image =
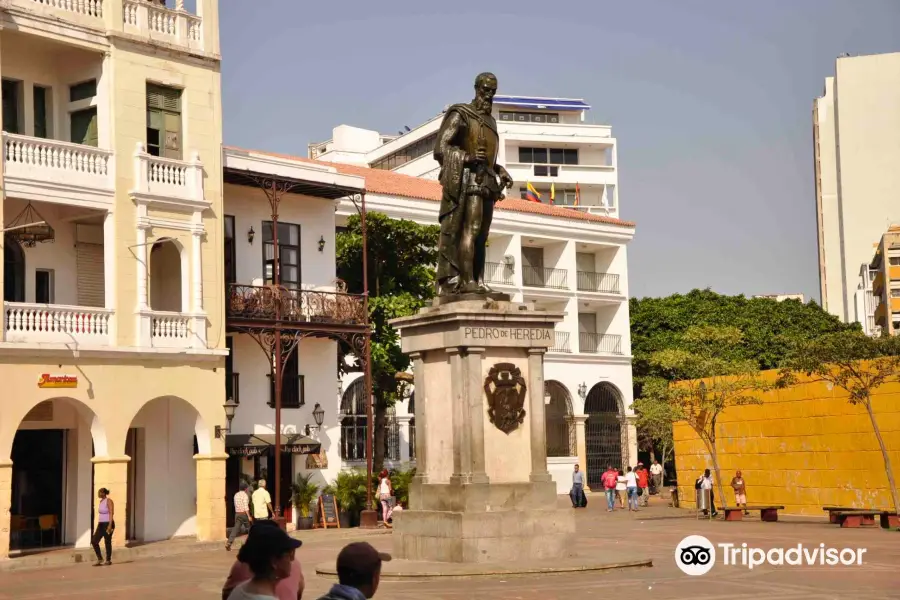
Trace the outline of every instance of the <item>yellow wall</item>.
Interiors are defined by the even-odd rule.
[[[734,504],[734,494],[727,485],[738,468],[746,479],[748,503],[784,505],[787,514],[823,516],[822,506],[890,507],[892,503],[879,447],[864,407],[850,405],[846,392],[838,388],[830,389],[825,383],[802,383],[792,388],[773,391],[761,395],[764,404],[728,408],[718,419],[718,457],[726,490],[725,504]],[[703,444],[687,424],[679,422],[674,429],[676,465],[682,506],[693,507],[695,499],[694,482],[706,467],[712,469],[712,463]],[[895,480],[900,481],[900,383],[881,386],[873,398],[873,405],[879,426],[892,460]],[[776,372],[767,372],[765,376],[774,377]]]

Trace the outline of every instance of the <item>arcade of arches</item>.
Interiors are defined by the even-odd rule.
[[[619,390],[611,383],[601,382],[594,385],[586,395],[583,415],[574,414],[572,398],[565,386],[557,380],[546,380],[545,392],[549,399],[545,410],[547,445],[547,457],[551,460],[555,457],[578,457],[578,462],[586,473],[589,486],[596,487],[600,485],[600,476],[609,464],[620,467],[628,462],[628,429],[625,410]]]
[[[69,356],[66,364],[43,364],[14,359],[0,365],[0,380],[5,385],[0,407],[0,559],[34,547],[88,546],[95,517],[97,489],[108,488],[115,503],[114,545],[122,547],[127,540],[154,541],[180,536],[195,536],[201,540],[217,540],[225,537],[225,458],[223,442],[215,437],[215,425],[224,424],[224,374],[215,361],[191,365],[168,365],[134,359],[112,363],[83,355],[73,366]]]

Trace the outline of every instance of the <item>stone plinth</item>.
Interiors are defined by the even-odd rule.
[[[401,348],[413,358],[416,400],[415,406],[417,474],[411,485],[409,509],[396,515],[393,534],[395,557],[410,560],[449,562],[488,562],[563,558],[568,555],[575,530],[573,513],[556,510],[556,488],[546,468],[543,356],[554,340],[554,326],[564,315],[506,301],[465,301],[437,304],[416,315],[395,320],[392,324],[401,331]]]

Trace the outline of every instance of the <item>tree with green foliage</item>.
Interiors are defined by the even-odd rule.
[[[717,433],[717,421],[729,407],[762,403],[758,393],[773,388],[777,383],[762,378],[756,361],[742,357],[743,334],[737,327],[703,325],[688,328],[670,347],[653,353],[648,362],[661,376],[646,379],[643,388],[644,395],[640,402],[644,404],[641,419],[645,413],[658,420],[660,427],[667,418],[670,424],[683,420],[693,429],[705,446],[712,461],[720,502],[725,498],[718,458]]]
[[[638,414],[639,440],[652,440],[651,444],[660,450],[671,438],[671,421],[667,405],[654,405],[654,399],[643,392],[645,385],[654,380],[675,381],[674,375],[652,359],[654,355],[665,350],[680,348],[685,334],[692,327],[704,326],[737,328],[741,333],[740,344],[728,350],[733,358],[752,361],[759,370],[777,368],[796,344],[804,340],[813,340],[830,333],[858,330],[858,325],[847,325],[812,302],[804,304],[796,300],[777,301],[773,299],[720,295],[708,289],[660,298],[631,298],[630,305],[635,410]]]
[[[797,381],[796,373],[803,373],[813,381],[825,382],[848,392],[851,405],[861,405],[866,411],[881,451],[895,511],[900,511],[900,497],[894,477],[889,453],[887,449],[873,409],[873,393],[884,384],[900,381],[900,338],[890,336],[873,338],[856,331],[826,335],[812,342],[805,342],[797,344],[782,365],[780,380],[781,385],[790,385]]]
[[[437,258],[439,227],[418,224],[409,220],[392,219],[382,213],[367,212],[367,264],[369,299],[369,317],[372,328],[371,349],[371,367],[374,403],[374,440],[373,467],[376,472],[382,468],[386,450],[385,420],[387,411],[398,399],[400,383],[395,375],[409,368],[409,358],[401,352],[398,333],[388,322],[393,319],[414,314],[434,297],[434,268]],[[336,235],[337,276],[347,283],[349,293],[363,293],[362,264],[362,237],[360,217],[356,215],[349,217],[346,228]],[[339,359],[339,364],[342,368],[346,362]]]

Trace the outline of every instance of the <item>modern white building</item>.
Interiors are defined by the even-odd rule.
[[[581,99],[548,98],[497,95],[494,99],[494,114],[500,135],[499,164],[505,166],[516,183],[510,195],[524,197],[526,183],[531,182],[541,195],[541,201],[550,204],[552,184],[555,204],[597,214],[618,217],[617,170],[616,141],[609,126],[587,123],[590,106]],[[334,128],[332,140],[309,145],[309,157],[325,161],[355,164],[430,179],[437,179],[439,167],[432,154],[443,115],[439,114],[425,123],[401,135],[391,136],[347,125]]]
[[[633,418],[626,245],[634,235],[634,224],[619,219],[616,141],[609,126],[586,123],[590,106],[581,99],[545,98],[497,95],[493,102],[501,140],[498,162],[506,167],[516,182],[508,199],[500,202],[492,224],[486,281],[496,289],[511,294],[515,300],[566,312],[565,321],[557,326],[557,345],[545,356],[545,378],[548,396],[548,463],[562,493],[570,488],[572,465],[578,460],[587,471],[590,485],[598,485],[600,475],[609,463],[619,466],[637,461],[637,449]],[[439,168],[432,155],[442,114],[396,137],[345,125],[334,128],[332,140],[310,145],[309,157],[339,163],[338,170],[366,177],[369,209],[424,223],[436,223],[440,188],[436,181]],[[521,201],[528,182],[540,192],[542,203]],[[353,205],[343,202],[338,211],[339,218],[349,215]]]
[[[872,257],[872,243],[893,223],[900,222],[900,168],[900,110],[900,53],[863,56],[843,56],[836,59],[835,76],[826,78],[823,95],[814,101],[812,114],[813,122],[820,284],[823,308],[847,322],[865,322],[867,315],[856,311],[857,306],[864,307],[855,301],[861,265],[868,265]]]

